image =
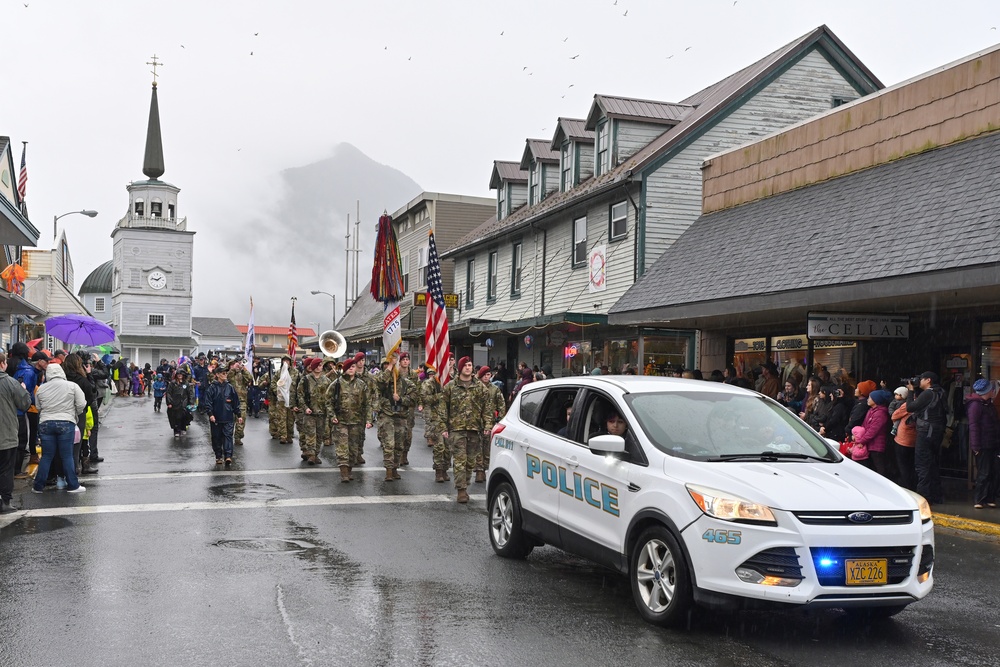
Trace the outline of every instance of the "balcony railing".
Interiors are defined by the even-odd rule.
[[[167,218],[159,216],[139,216],[132,214],[126,214],[117,224],[117,228],[147,228],[162,229],[174,231],[186,231],[186,217],[181,219],[173,218]]]

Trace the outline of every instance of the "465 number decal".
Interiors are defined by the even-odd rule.
[[[703,534],[702,539],[712,543],[737,545],[741,543],[741,531],[729,530],[723,530],[709,529]]]

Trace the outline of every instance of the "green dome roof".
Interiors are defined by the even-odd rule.
[[[110,260],[105,263],[97,267],[83,282],[79,291],[79,295],[91,293],[112,293],[113,260]]]

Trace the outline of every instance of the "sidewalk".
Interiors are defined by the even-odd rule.
[[[971,531],[1000,538],[1000,508],[987,508],[980,510],[974,508],[973,493],[965,479],[943,478],[943,484],[946,501],[933,506],[934,521],[936,526]]]

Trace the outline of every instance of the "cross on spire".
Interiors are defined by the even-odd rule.
[[[151,65],[153,69],[152,73],[154,77],[153,86],[157,86],[157,74],[156,69],[158,66],[162,66],[165,64],[160,61],[154,53],[151,60],[146,63],[147,65]]]

